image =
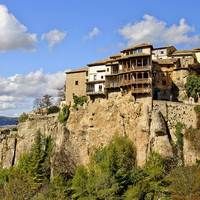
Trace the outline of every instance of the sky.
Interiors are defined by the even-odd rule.
[[[63,86],[65,78],[65,71],[84,66],[91,62],[119,52],[123,48],[131,45],[145,42],[149,42],[156,46],[169,45],[173,44],[179,49],[187,49],[196,47],[200,47],[200,11],[200,0],[170,0],[166,1],[156,0],[125,0],[121,1],[115,0],[42,0],[0,0],[0,115],[15,116],[31,110],[35,98],[47,94],[56,96],[58,88]]]

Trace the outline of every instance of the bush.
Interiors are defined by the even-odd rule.
[[[81,96],[73,95],[73,99],[74,105],[73,103],[73,108],[77,109],[79,105],[80,106],[83,106],[85,102],[86,104],[87,100],[87,96]]]
[[[50,114],[57,113],[61,110],[60,109],[59,107],[54,105],[54,106],[49,107],[47,110],[47,114]]]
[[[22,113],[19,118],[19,122],[24,122],[28,120],[28,114],[24,113]]]
[[[187,80],[186,85],[185,85],[188,97],[193,97],[195,100],[196,101],[198,97],[198,93],[200,93],[200,76],[198,75],[193,74],[189,76],[188,75]]]
[[[193,167],[180,167],[173,170],[167,178],[170,182],[169,191],[172,195],[172,199],[181,200],[186,200],[190,199],[191,200],[195,200],[200,199],[200,168],[196,166],[191,166]]]
[[[133,170],[135,166],[135,161],[136,153],[132,143],[128,138],[122,137],[116,137],[110,142],[108,146],[96,151],[94,155],[92,156],[91,161],[87,168],[82,166],[77,169],[74,177],[72,181],[73,199],[109,199],[111,200],[120,199],[124,192],[132,182],[132,181],[136,175],[136,172],[134,176]]]
[[[68,119],[70,112],[69,108],[66,104],[60,111],[59,114],[58,119],[60,123],[65,123]]]

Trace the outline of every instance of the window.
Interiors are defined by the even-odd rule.
[[[109,72],[109,68],[107,68],[107,72]]]
[[[166,85],[166,80],[162,80],[162,85]]]
[[[94,74],[94,80],[98,79],[97,78],[96,74],[95,76]]]
[[[164,51],[160,51],[160,54],[164,54]]]
[[[75,85],[78,85],[80,83],[77,81],[75,81]]]
[[[103,77],[105,76],[101,76],[101,79],[105,78]]]
[[[88,71],[86,71],[86,76],[88,76]]]
[[[99,85],[99,91],[102,91],[102,85]]]

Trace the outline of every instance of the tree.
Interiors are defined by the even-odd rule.
[[[65,100],[65,95],[66,87],[66,83],[63,87],[59,88],[57,88],[58,94],[57,93],[58,99],[58,104],[59,106],[60,102]]]
[[[198,96],[200,93],[200,76],[198,75],[193,74],[193,75],[188,76],[187,79],[186,85],[185,85],[188,97],[193,97],[195,100],[196,101],[198,97]]]
[[[179,167],[172,171],[168,177],[168,179],[171,183],[169,187],[169,191],[172,195],[172,198],[176,200],[195,200],[200,199],[200,168],[197,166],[191,166],[189,167]]]
[[[133,168],[135,167],[135,158],[136,154],[135,149],[132,143],[128,138],[124,137],[116,137],[111,141],[109,145],[101,149],[96,151],[96,153],[92,156],[91,161],[87,168],[82,166],[77,169],[74,177],[72,181],[73,199],[97,199],[102,200],[106,199],[115,200],[120,199],[124,192],[132,182],[133,175],[131,176]]]
[[[52,96],[51,96],[47,94],[46,95],[42,96],[44,97],[38,98],[35,99],[33,105],[34,103],[33,108],[37,110],[38,109],[42,109],[51,107],[53,105],[52,100]]]

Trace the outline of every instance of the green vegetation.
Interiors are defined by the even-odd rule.
[[[198,94],[200,94],[200,76],[198,75],[193,74],[193,75],[188,76],[187,79],[186,85],[185,85],[188,97],[193,97],[196,101],[198,97]]]
[[[58,119],[60,123],[64,123],[67,122],[68,118],[70,113],[69,106],[65,105],[60,111],[58,117]]]
[[[58,106],[54,105],[52,106],[50,106],[47,110],[47,114],[50,114],[57,113],[61,110],[60,109]]]
[[[24,122],[28,120],[28,114],[24,113],[23,113],[19,116],[19,120],[18,118],[19,122]]]
[[[73,108],[77,109],[78,107],[79,106],[83,106],[85,102],[86,104],[87,100],[87,96],[78,96],[74,94],[73,95],[73,99],[74,105],[73,103]]]
[[[9,199],[20,200],[26,199],[37,200],[66,200],[70,199],[79,200],[173,200],[196,200],[200,198],[200,166],[183,167],[183,166],[174,167],[174,163],[170,160],[163,159],[161,156],[155,153],[151,153],[144,167],[140,168],[136,166],[136,151],[134,146],[130,140],[126,137],[116,137],[106,146],[97,150],[90,158],[90,163],[86,166],[78,166],[72,178],[64,174],[58,174],[54,177],[51,177],[51,164],[50,160],[52,153],[53,144],[51,137],[45,137],[38,132],[31,150],[21,157],[17,165],[9,169],[0,169],[0,199],[11,200]],[[177,132],[183,127],[179,124]]]

